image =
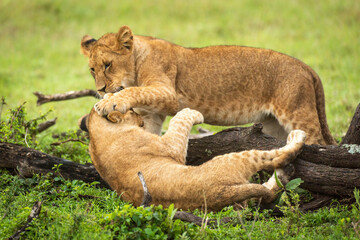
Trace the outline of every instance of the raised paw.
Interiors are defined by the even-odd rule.
[[[287,138],[287,144],[299,144],[297,143],[303,144],[305,143],[306,135],[306,133],[304,131],[300,130],[292,130],[289,134]]]
[[[199,112],[195,110],[192,110],[192,113],[194,117],[194,124],[200,124],[204,122],[204,118],[202,114]]]
[[[105,94],[104,98],[94,105],[94,108],[97,113],[102,116],[106,116],[107,115],[111,112],[115,110],[120,112],[124,114],[132,107],[123,99],[122,99],[115,95],[110,93],[107,94]]]
[[[199,124],[204,122],[204,118],[202,114],[199,111],[188,108],[184,108],[178,113],[188,118],[192,118],[194,122],[192,123],[195,124]]]

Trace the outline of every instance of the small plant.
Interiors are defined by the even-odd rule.
[[[183,223],[177,220],[174,223],[173,218],[176,211],[172,204],[167,210],[160,206],[140,207],[136,208],[129,204],[125,204],[121,207],[116,207],[112,213],[106,214],[100,222],[106,229],[110,229],[115,232],[116,235],[126,236],[127,239],[171,239],[182,234],[184,230],[183,227]]]
[[[280,210],[284,215],[284,219],[287,223],[287,233],[293,235],[298,234],[301,227],[301,223],[299,221],[301,216],[301,212],[299,208],[300,206],[300,196],[299,194],[305,191],[299,187],[304,181],[300,178],[296,178],[288,182],[285,186],[279,181],[276,171],[274,171],[275,179],[277,184],[283,191],[277,201],[278,201],[277,205],[278,205]],[[297,228],[296,233],[292,232],[293,226]]]
[[[0,141],[5,142],[23,145],[31,148],[45,152],[54,156],[74,161],[80,163],[87,163],[91,161],[88,151],[88,145],[89,141],[87,136],[88,135],[81,131],[70,130],[64,133],[56,135],[56,140],[47,136],[43,136],[37,140],[38,128],[38,123],[43,120],[45,120],[48,115],[52,110],[45,113],[34,119],[28,120],[25,105],[27,103],[24,103],[15,109],[10,109],[8,113],[7,120],[0,120]],[[1,114],[2,107],[5,103],[4,99],[0,106],[0,116]]]
[[[70,160],[74,162],[85,164],[91,162],[88,150],[88,146],[89,140],[87,135],[85,132],[73,130],[69,130],[69,131],[59,134],[52,136],[57,138],[55,142],[53,139],[47,141],[47,145],[41,149],[43,151],[54,156]]]
[[[3,134],[0,134],[0,141],[19,144],[22,145],[33,148],[37,146],[36,139],[38,121],[46,119],[46,117],[51,111],[51,110],[37,118],[29,120],[27,119],[26,114],[25,106],[26,102],[25,102],[15,109],[9,109],[9,116],[7,121],[0,121],[0,132]],[[2,105],[2,107],[4,103],[4,99]]]
[[[358,238],[360,238],[360,192],[359,190],[355,188],[354,190],[354,194],[355,202],[352,206],[352,213],[354,217],[353,221],[351,223],[354,229],[355,233]]]

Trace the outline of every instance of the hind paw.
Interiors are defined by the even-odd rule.
[[[284,186],[289,182],[291,176],[289,174],[286,170],[278,168],[278,169],[275,170],[276,172],[277,177],[281,184]],[[275,174],[274,172],[270,179],[267,182],[263,183],[263,187],[264,186],[270,190],[274,191],[278,191],[280,188],[277,183],[275,178]]]
[[[304,131],[300,130],[292,130],[289,134],[287,138],[287,144],[294,144],[301,143],[301,144],[305,143],[306,135],[306,133]]]
[[[186,109],[182,109],[178,114],[185,116],[187,118],[192,118],[194,122],[193,124],[199,124],[204,122],[204,118],[202,114],[199,111],[188,108],[184,108]]]

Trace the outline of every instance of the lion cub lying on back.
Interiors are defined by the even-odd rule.
[[[273,177],[264,185],[248,183],[249,178],[259,170],[271,170],[285,166],[300,152],[305,140],[305,133],[300,130],[295,130],[290,133],[285,147],[276,150],[266,151],[255,150],[228,154],[216,157],[210,161],[199,166],[186,166],[185,161],[187,149],[188,138],[192,125],[203,122],[203,115],[195,110],[185,109],[181,110],[171,121],[167,132],[162,137],[143,130],[143,119],[137,114],[131,110],[124,114],[117,111],[111,112],[106,118],[98,115],[93,108],[86,122],[90,137],[90,144],[89,149],[93,163],[103,179],[121,196],[123,200],[133,202],[137,207],[142,202],[143,190],[137,174],[140,170],[143,174],[154,204],[161,204],[167,206],[174,202],[176,208],[185,209],[190,209],[200,208],[203,204],[205,195],[208,209],[213,210],[219,210],[228,205],[243,201],[250,198],[262,198],[266,203],[275,199],[278,188]],[[283,172],[279,169],[278,174],[282,179],[286,178]]]

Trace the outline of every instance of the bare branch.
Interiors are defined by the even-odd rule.
[[[182,221],[193,223],[197,225],[198,226],[202,226],[203,224],[203,218],[200,217],[193,214],[189,212],[179,211],[178,210],[175,214],[173,219],[179,219]],[[208,219],[207,221],[207,225],[209,225],[211,227],[217,227],[217,225],[221,224],[225,224],[231,221],[232,220],[230,217],[226,217],[219,220],[221,221],[219,223],[217,219]]]
[[[39,133],[40,133],[46,130],[52,126],[56,124],[56,122],[57,118],[53,118],[55,119],[49,120],[48,121],[38,124],[38,126],[36,132]]]
[[[79,142],[85,145],[87,145],[87,143],[79,139],[70,139],[60,142],[55,142],[50,144],[50,145],[55,146],[56,146],[69,142]]]
[[[66,100],[83,97],[89,96],[96,97],[96,99],[98,95],[96,91],[95,90],[91,90],[87,89],[85,90],[75,91],[71,91],[60,94],[46,95],[43,94],[39,92],[34,92],[33,94],[38,97],[37,104],[38,106],[48,102],[55,101],[61,101]]]
[[[26,230],[29,226],[32,221],[39,216],[41,209],[42,202],[41,201],[35,202],[35,204],[33,206],[29,216],[25,224],[13,235],[8,239],[18,239],[21,237],[21,233],[25,232]]]

